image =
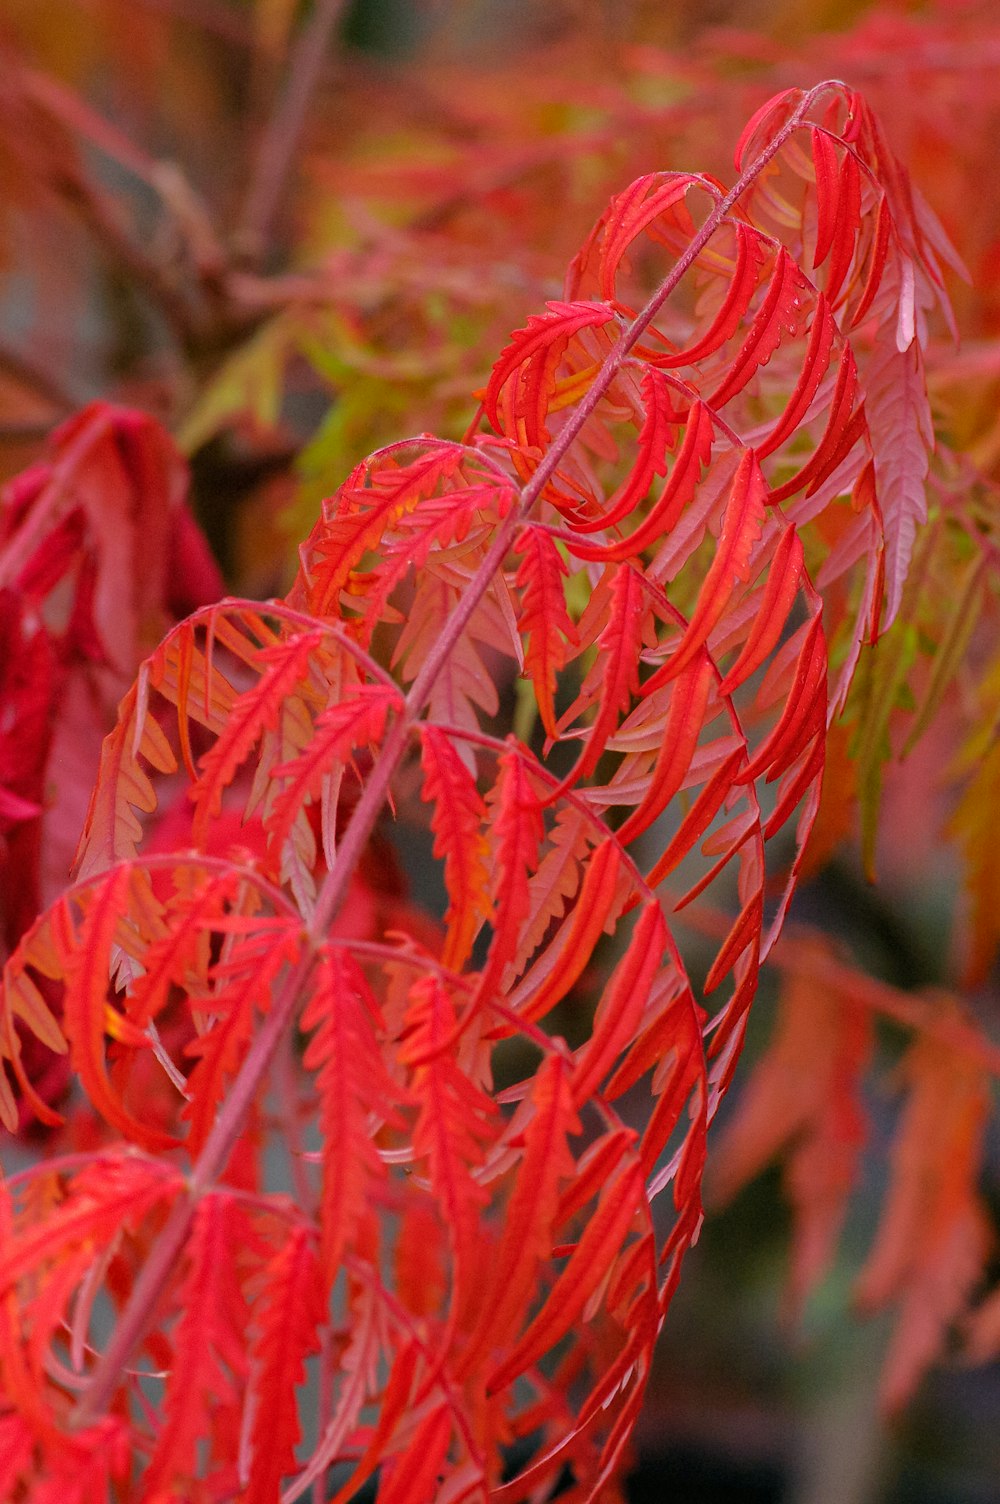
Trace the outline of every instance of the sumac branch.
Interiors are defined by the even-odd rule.
[[[735,187],[696,173],[652,173],[614,197],[568,271],[563,299],[532,315],[499,355],[464,443],[419,436],[376,452],[342,483],[302,548],[299,576],[284,601],[221,600],[172,627],[142,664],[105,745],[72,885],[23,934],[4,974],[0,1114],[15,1129],[19,1098],[50,1125],[59,1117],[26,1068],[24,1036],[65,1053],[97,1122],[78,1146],[3,1186],[0,1286],[0,1476],[10,1499],[292,1502],[339,1464],[344,1501],[377,1472],[381,1504],[540,1499],[570,1470],[577,1498],[594,1498],[615,1474],[642,1400],[654,1344],[701,1216],[706,1137],[736,1065],[761,963],[779,933],[818,806],[830,718],[842,707],[863,649],[898,612],[922,504],[930,434],[921,353],[949,248],[858,93],[833,82],[775,97],[752,119],[737,148]],[[390,820],[422,828],[447,891],[441,924],[405,900],[391,873]],[[671,917],[706,894],[736,911],[696,984],[673,937]],[[515,685],[534,693],[536,732],[518,740],[503,719]],[[11,795],[0,817],[26,817]]]

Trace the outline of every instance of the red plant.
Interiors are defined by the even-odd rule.
[[[542,1498],[569,1469],[576,1499],[611,1489],[641,1402],[654,1344],[701,1216],[706,1135],[736,1065],[762,959],[780,931],[818,805],[829,718],[842,707],[862,649],[900,609],[931,445],[921,352],[949,247],[859,94],[838,83],[782,93],[756,114],[739,142],[735,187],[695,173],[653,173],[615,197],[569,269],[564,298],[529,320],[499,357],[465,443],[423,436],[379,450],[340,486],[303,548],[300,574],[285,601],[222,600],[173,627],[144,663],[105,744],[73,884],[24,935],[5,972],[1,1048],[20,1094],[45,1124],[59,1121],[24,1069],[21,1030],[68,1055],[98,1124],[80,1122],[65,1154],[10,1178],[2,1190],[0,1477],[10,1500],[297,1500],[315,1480],[334,1481],[344,1501],[378,1471],[381,1503]],[[383,892],[385,811],[429,830],[448,898],[441,928]],[[666,917],[707,892],[737,896],[738,915],[695,987]],[[519,677],[533,688],[541,728],[532,744],[504,734],[497,680]],[[167,807],[181,827],[170,850],[151,816]],[[0,1113],[16,1127],[14,1087],[1,1073]]]

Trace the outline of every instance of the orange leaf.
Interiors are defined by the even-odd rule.
[[[978,1190],[985,1124],[990,1104],[989,1082],[982,1067],[965,1055],[942,1047],[940,1039],[928,1035],[915,1041],[899,1070],[910,1092],[892,1150],[892,1179],[874,1247],[858,1280],[857,1299],[863,1308],[874,1309],[898,1301],[899,1314],[882,1377],[881,1400],[886,1412],[895,1413],[911,1396],[922,1375],[945,1341],[950,1323],[961,1313],[974,1286],[980,1278],[991,1243],[990,1222]],[[947,1016],[958,1012],[948,997],[940,997],[941,1012]]]
[[[796,1312],[830,1265],[846,1210],[847,1198],[857,1179],[859,1155],[867,1132],[861,1097],[861,1079],[872,1050],[871,1012],[836,985],[826,983],[810,964],[814,956],[825,961],[830,951],[825,940],[807,938],[781,949],[784,965],[777,1020],[768,1047],[755,1066],[715,1148],[710,1176],[710,1196],[725,1203],[776,1156],[785,1158],[784,1180],[795,1212],[791,1301]]]

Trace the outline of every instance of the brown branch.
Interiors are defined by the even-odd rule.
[[[177,164],[155,159],[75,93],[47,75],[26,68],[21,70],[20,86],[31,103],[63,128],[120,166],[157,195],[165,212],[170,216],[201,286],[210,294],[219,287],[227,270],[227,257],[216,235],[207,209]],[[115,200],[108,199],[80,171],[62,170],[54,184],[102,243],[110,247],[116,259],[153,294],[168,318],[187,337],[195,327],[182,296],[161,265],[148,257],[123,228]]]
[[[143,9],[189,24],[226,42],[250,50],[255,47],[255,38],[245,19],[239,13],[220,0],[132,0],[133,4]],[[77,0],[84,9],[92,9],[92,0]]]
[[[60,416],[72,412],[78,404],[72,396],[55,377],[24,355],[4,344],[0,344],[0,371],[13,378],[15,382],[31,389],[33,393],[51,405]]]
[[[41,442],[51,433],[53,425],[51,421],[37,420],[10,420],[0,419],[0,443],[15,442]]]
[[[157,163],[126,134],[92,107],[84,98],[51,76],[33,69],[21,68],[19,85],[25,97],[62,127],[97,149],[141,181],[153,186]]]
[[[259,263],[266,253],[275,218],[285,193],[294,156],[329,46],[331,36],[344,8],[345,0],[318,0],[313,15],[301,31],[289,58],[285,85],[263,134],[254,171],[235,238],[239,254],[252,263]]]
[[[143,291],[157,307],[181,343],[186,346],[198,345],[203,337],[203,322],[165,268],[134,241],[122,224],[116,205],[107,201],[80,177],[75,176],[57,185],[68,205],[75,210],[107,259],[117,263],[139,290]]]

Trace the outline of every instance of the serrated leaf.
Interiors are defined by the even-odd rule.
[[[866,369],[865,406],[873,445],[876,480],[886,539],[885,565],[887,593],[884,627],[891,625],[898,613],[917,530],[928,518],[925,485],[934,438],[920,348],[915,342],[901,353],[891,339],[881,339]]]
[[[880,1394],[883,1409],[891,1415],[905,1403],[946,1337],[950,1322],[957,1316],[980,1275],[990,1242],[989,1225],[977,1185],[989,1091],[981,1066],[928,1036],[912,1045],[900,1069],[909,1094],[892,1149],[892,1178],[875,1242],[857,1283],[856,1298],[864,1309],[876,1309],[890,1302],[899,1302],[899,1314],[882,1375]],[[941,997],[940,1008],[946,1012],[954,1005]]]
[[[728,365],[725,377],[705,401],[710,409],[716,410],[732,400],[771,357],[785,334],[795,334],[803,320],[803,307],[809,296],[809,284],[785,248],[777,250],[773,272],[764,297],[738,352]]]
[[[725,509],[718,546],[700,590],[692,614],[676,651],[657,678],[674,679],[688,666],[700,651],[722,616],[736,582],[746,578],[751,551],[764,524],[769,493],[753,450],[746,450],[741,458]]]
[[[447,737],[430,724],[421,727],[424,778],[423,797],[431,805],[431,823],[435,838],[434,856],[444,861],[444,880],[450,898],[445,920],[447,935],[441,958],[444,964],[458,971],[467,960],[479,925],[492,917],[487,841],[483,830],[488,810],[468,769]]]
[[[489,1377],[488,1390],[494,1394],[510,1383],[558,1342],[580,1317],[599,1284],[607,1279],[638,1208],[644,1200],[644,1189],[638,1165],[631,1160],[606,1184],[599,1201],[565,1267],[557,1278],[542,1307],[513,1349]]]
[[[515,424],[520,420],[524,424],[528,444],[541,444],[549,437],[545,421],[556,380],[556,371],[571,340],[585,328],[601,328],[616,316],[612,307],[597,303],[548,302],[546,314],[532,316],[525,327],[516,333],[493,367],[484,399],[486,415],[497,432],[506,432],[507,425],[499,410],[501,394],[510,382],[511,415]]]
[[[569,571],[552,538],[540,529],[529,527],[524,529],[515,543],[515,552],[523,556],[514,582],[521,592],[521,611],[518,625],[527,642],[525,653],[525,672],[532,680],[543,726],[550,736],[557,736],[554,697],[559,671],[563,668],[576,641],[576,631],[567,611],[563,581]]]
[[[245,1493],[246,1504],[274,1504],[282,1478],[296,1471],[295,1449],[302,1437],[294,1392],[305,1379],[305,1359],[320,1349],[320,1333],[327,1319],[323,1277],[309,1231],[303,1227],[292,1227],[285,1242],[260,1273],[261,1291],[253,1307],[254,1337],[250,1347],[249,1389],[254,1420],[250,1440],[250,1468]]]

